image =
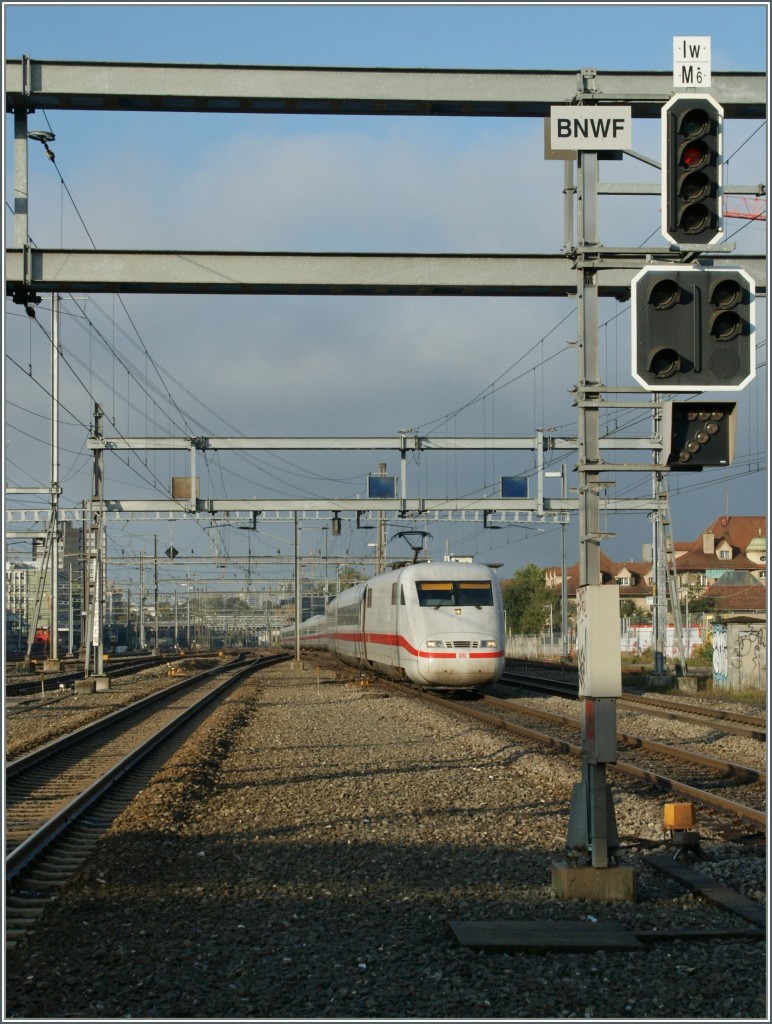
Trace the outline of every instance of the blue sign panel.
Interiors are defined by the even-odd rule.
[[[501,477],[501,498],[528,498],[528,481],[527,477],[521,476],[514,476],[510,477]]]
[[[396,497],[396,478],[392,476],[374,476],[372,475],[368,477],[368,498],[381,498],[392,499]]]

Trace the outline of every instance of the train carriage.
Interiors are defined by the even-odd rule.
[[[416,563],[383,574],[344,592],[330,603],[324,631],[329,649],[344,661],[392,678],[409,680],[421,688],[454,689],[478,688],[498,679],[504,669],[504,619],[499,582],[492,570],[485,565],[453,562]]]

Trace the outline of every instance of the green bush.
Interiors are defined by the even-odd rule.
[[[706,638],[700,646],[693,649],[690,660],[699,665],[712,665],[713,655],[712,638]]]

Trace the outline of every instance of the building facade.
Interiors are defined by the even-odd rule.
[[[674,544],[675,568],[679,599],[687,610],[689,605],[710,606],[710,615],[733,614],[761,615],[766,612],[766,518],[762,516],[721,516],[710,523],[693,541]],[[620,602],[629,601],[643,616],[650,612],[655,588],[655,568],[651,557],[641,561],[614,562],[601,552],[600,562],[602,583],[619,585]],[[575,602],[579,578],[579,563],[567,569],[567,591],[570,602]],[[545,569],[545,582],[550,589],[561,591],[561,566]]]

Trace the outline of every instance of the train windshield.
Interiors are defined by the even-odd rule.
[[[487,581],[429,581],[416,583],[419,605],[423,607],[456,606],[493,606],[493,597],[491,583]]]

